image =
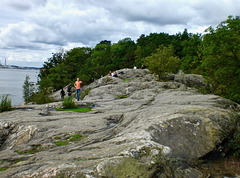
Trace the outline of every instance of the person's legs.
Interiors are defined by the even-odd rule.
[[[80,89],[78,89],[76,90],[77,96],[77,101],[79,101],[80,95]]]

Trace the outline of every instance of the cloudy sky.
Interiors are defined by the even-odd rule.
[[[109,40],[115,43],[124,38],[129,37],[135,42],[141,34],[157,33],[164,32],[170,34],[175,34],[182,31],[186,28],[188,32],[197,33],[203,33],[205,29],[211,26],[215,27],[230,15],[240,15],[240,5],[239,0],[0,0],[0,60],[3,65],[6,58],[8,65],[30,66],[41,67],[44,61],[51,57],[53,53],[57,52],[61,49],[68,50],[73,48],[86,46],[93,47],[102,40]]]

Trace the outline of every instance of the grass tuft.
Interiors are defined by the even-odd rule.
[[[88,112],[92,110],[89,108],[81,107],[77,107],[79,108],[66,108],[68,109],[60,108],[55,108],[56,110],[61,111],[67,111],[80,112]]]

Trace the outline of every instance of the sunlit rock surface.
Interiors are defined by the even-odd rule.
[[[119,77],[115,78],[105,76],[89,85],[83,87],[82,91],[90,89],[88,95],[82,100],[75,104],[92,107],[92,111],[86,113],[55,111],[54,107],[61,107],[61,102],[57,102],[43,105],[29,105],[21,106],[12,111],[0,113],[0,168],[4,171],[0,171],[0,177],[50,177],[61,173],[67,176],[88,175],[101,175],[105,164],[110,160],[116,160],[126,156],[138,157],[143,148],[149,148],[153,154],[161,154],[191,161],[196,160],[215,149],[217,144],[221,142],[218,134],[220,129],[226,127],[233,111],[239,109],[238,105],[218,96],[200,94],[193,86],[201,87],[206,85],[202,77],[180,73],[170,76],[171,80],[167,82],[157,82],[155,77],[146,70],[125,69],[117,71]],[[70,140],[75,135],[83,135],[82,139]],[[57,91],[53,96],[60,99],[60,95]]]

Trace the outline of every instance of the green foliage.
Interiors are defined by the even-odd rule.
[[[118,98],[121,99],[128,98],[128,96],[126,95],[119,95]]]
[[[135,79],[128,78],[127,79],[123,79],[124,82],[127,82],[130,81]]]
[[[61,111],[67,111],[80,112],[87,112],[91,111],[91,109],[87,107],[76,107],[74,108],[69,108],[65,109],[61,108],[55,108],[56,110]]]
[[[83,135],[79,134],[75,134],[70,136],[72,137],[69,139],[69,141],[74,142],[75,141],[79,141],[83,139],[85,137]]]
[[[50,87],[55,91],[75,81],[77,77],[86,85],[103,76],[107,75],[109,71],[114,71],[123,68],[131,68],[136,65],[139,69],[144,64],[157,75],[161,80],[167,72],[174,72],[179,66],[186,73],[195,73],[203,75],[211,86],[211,91],[215,94],[220,95],[237,102],[240,102],[240,51],[240,36],[239,31],[240,23],[239,17],[233,18],[231,15],[227,20],[223,22],[215,29],[210,27],[205,35],[188,33],[186,28],[182,33],[171,35],[164,33],[151,33],[147,35],[142,34],[135,42],[129,38],[125,38],[113,44],[106,40],[102,41],[93,48],[84,47],[82,48],[74,48],[66,52],[61,51],[55,54],[45,62],[43,67],[40,71],[39,78],[40,76],[39,89],[40,91]]]
[[[166,46],[161,46],[161,47],[157,49],[156,53],[154,53],[150,56],[145,58],[144,61],[144,65],[148,67],[150,71],[151,71],[158,76],[159,81],[161,80],[166,76],[167,72],[176,72],[179,66],[180,59],[178,57],[174,57],[174,51],[173,46],[165,47]]]
[[[191,35],[193,34],[190,34],[187,39],[188,40],[185,40],[181,43],[183,48],[182,52],[181,65],[181,69],[186,73],[198,73],[198,68],[200,67],[202,59],[202,53],[201,49],[202,41],[201,35],[197,34]]]
[[[49,96],[51,91],[47,89],[42,89],[42,90],[36,93],[33,93],[33,94],[30,99],[29,101],[36,102],[38,104],[44,104],[54,102],[54,99],[50,97]]]
[[[3,171],[7,170],[9,168],[0,168],[0,172]]]
[[[231,16],[225,21],[223,21],[215,30],[211,27],[206,30],[208,32],[203,38],[203,60],[201,66],[202,72],[207,78],[212,87],[211,90],[214,94],[220,95],[237,102],[240,102],[240,41],[240,35],[239,31],[240,25],[240,20],[238,17],[234,18]]]
[[[7,96],[9,95],[3,95],[1,96],[0,94],[0,112],[7,111],[8,111],[12,110],[11,101],[11,99]]]
[[[58,146],[64,146],[70,144],[70,143],[80,141],[84,139],[84,136],[81,134],[67,134],[68,138],[69,139],[59,140],[60,139],[62,138],[58,136],[54,138],[57,139],[58,139],[58,141],[55,141],[54,144]]]
[[[30,79],[29,75],[26,75],[26,76],[23,87],[23,96],[25,103],[31,102],[30,101],[35,89],[34,86],[34,85],[31,81],[30,83]]]
[[[41,151],[42,151],[46,150],[40,146],[42,145],[33,145],[30,149],[22,151],[18,150],[15,150],[16,153],[17,151],[17,153],[22,155],[27,154],[34,154]]]
[[[68,97],[65,97],[62,103],[63,110],[64,109],[76,108],[75,102],[74,101],[74,97],[72,96]]]
[[[58,146],[64,146],[69,144],[70,143],[66,140],[62,140],[64,141],[59,141],[53,142]]]
[[[130,67],[132,68],[134,66],[135,62],[135,55],[136,45],[134,41],[133,42],[130,38],[126,38],[122,40],[119,40],[117,44],[113,44],[111,48],[111,58],[114,65],[114,69],[113,70],[125,68]]]

